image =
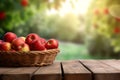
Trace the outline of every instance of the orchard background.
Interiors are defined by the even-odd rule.
[[[43,37],[47,39],[51,38],[55,38],[59,40],[60,42],[60,48],[61,52],[57,57],[58,60],[73,59],[89,59],[93,58],[98,59],[119,58],[120,56],[120,14],[119,10],[120,6],[120,1],[118,0],[107,0],[103,1],[99,0],[70,0],[0,0],[0,38],[2,39],[4,33],[8,32],[9,31],[13,32],[20,36],[25,36],[30,33],[36,33]]]

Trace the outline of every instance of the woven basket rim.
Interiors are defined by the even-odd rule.
[[[58,49],[48,49],[50,50],[38,51],[27,51],[29,52],[18,51],[12,52],[14,51],[0,51],[0,54],[4,53],[11,54],[11,53],[18,54],[24,53],[25,54],[32,54],[30,53],[35,54],[39,54],[37,53],[42,54],[52,54],[48,52],[50,52],[57,51],[59,54],[60,50]]]
[[[24,52],[20,52],[16,51],[14,52],[10,51],[12,52],[8,51],[0,51],[0,58],[1,56],[0,61],[0,66],[8,67],[11,66],[9,67],[20,66],[24,66],[22,67],[29,66],[42,66],[52,64],[55,59],[56,55],[61,51],[58,49],[48,49],[50,50],[40,51],[34,51]]]

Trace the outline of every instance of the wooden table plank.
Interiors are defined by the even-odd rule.
[[[93,80],[120,80],[120,70],[117,69],[106,64],[101,62],[102,61],[96,60],[82,60],[81,62],[89,69],[93,72]]]
[[[102,60],[100,61],[106,64],[119,70],[120,72],[120,61],[116,60]]]
[[[4,73],[14,69],[15,68],[8,68],[0,67],[0,80],[2,80],[1,75]]]
[[[64,76],[64,80],[91,80],[91,72],[86,69],[79,61],[69,61],[67,62],[62,62],[63,70]]]
[[[42,67],[34,73],[33,80],[62,80],[62,75],[60,62],[56,62],[53,64],[48,66],[44,66]]]
[[[14,69],[15,68],[8,68],[0,67],[0,75],[6,72]]]
[[[2,79],[3,80],[31,80],[31,78],[32,74],[40,67],[22,67],[20,68],[16,68],[7,72],[3,73],[1,77]]]

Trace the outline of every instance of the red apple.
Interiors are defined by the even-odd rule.
[[[19,46],[24,43],[25,43],[21,38],[17,38],[13,40],[12,43],[12,48],[16,50],[19,50]]]
[[[30,51],[29,45],[25,43],[22,44],[18,46],[18,51],[21,51],[26,52]]]
[[[6,15],[5,12],[1,11],[3,12],[0,12],[0,20],[1,20],[5,19]]]
[[[115,17],[116,21],[119,22],[120,22],[120,18]]]
[[[0,45],[3,41],[4,40],[0,40]]]
[[[3,51],[7,51],[11,50],[11,44],[8,42],[2,42],[0,45],[0,50]]]
[[[16,50],[12,49],[11,48],[10,52],[16,52]]]
[[[117,34],[120,33],[120,27],[115,27],[113,31],[116,35]]]
[[[109,12],[108,8],[105,8],[104,10],[104,14],[109,14]]]
[[[45,45],[47,41],[45,40],[47,39],[41,38],[40,39],[41,43]]]
[[[28,34],[26,38],[25,42],[29,45],[33,42],[39,39],[40,38],[37,34],[33,33],[29,34]]]
[[[21,0],[21,5],[25,7],[28,5],[28,0]]]
[[[10,42],[11,43],[16,37],[17,39],[17,35],[14,33],[12,32],[8,32],[4,35],[3,40],[6,42]]]
[[[34,50],[41,51],[46,49],[44,45],[45,44],[42,44],[40,40],[35,40],[37,41],[32,42],[30,46],[30,49],[34,51]]]
[[[58,42],[58,41],[54,39],[50,39],[50,41],[49,39],[45,45],[46,48],[49,49],[53,49],[58,48],[59,43]]]

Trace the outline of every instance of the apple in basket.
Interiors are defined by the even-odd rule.
[[[35,41],[33,41],[30,45],[30,49],[34,51],[39,51],[46,50],[45,46],[44,45],[40,39],[39,39]]]
[[[0,45],[3,41],[4,40],[0,40]]]
[[[8,42],[2,42],[0,45],[0,51],[7,51],[11,50],[11,44]]]
[[[19,46],[24,43],[25,43],[21,38],[17,38],[13,40],[12,43],[12,48],[15,50],[19,50]]]
[[[25,43],[25,39],[24,41],[23,39],[19,37],[19,38],[14,39],[12,43],[12,48],[17,51],[26,51],[24,52],[29,51],[30,51],[29,46],[29,45]]]
[[[51,39],[47,40],[44,38],[35,33],[31,33],[29,34],[25,37],[21,36],[17,36],[15,33],[11,32],[7,32],[3,37],[4,38],[0,40],[0,66],[4,66],[8,67],[11,66],[9,67],[16,66],[14,67],[19,66],[26,67],[30,66],[34,67],[32,66],[42,66],[52,64],[55,59],[56,56],[59,51],[59,49],[57,49],[59,45],[58,42],[59,41],[55,39]]]
[[[17,35],[16,34],[11,32],[8,32],[4,35],[3,40],[6,42],[10,42],[11,43],[16,37],[17,39]]]
[[[39,39],[39,36],[38,35],[34,33],[31,33],[27,35],[25,42],[30,45],[32,42]]]
[[[20,36],[22,37],[18,37],[21,39],[25,42],[26,37]]]
[[[0,40],[0,51],[21,51],[25,52],[32,51],[42,51],[51,49],[55,49],[58,48],[59,44],[58,46],[58,41],[55,39],[49,39],[48,41],[44,38],[39,36],[39,35],[35,33],[31,33],[29,34],[25,37],[22,36],[18,37],[17,36],[15,33],[11,32],[6,32],[8,33],[4,33],[6,34],[4,35],[2,40]]]
[[[22,51],[26,52],[30,51],[29,45],[25,43],[22,44],[18,46],[18,48],[19,46],[18,51]]]
[[[46,48],[49,49],[53,49],[58,48],[59,45],[57,40],[54,39],[50,39],[50,41],[49,39],[45,45]]]
[[[44,46],[47,42],[46,39],[42,38],[39,39]]]

